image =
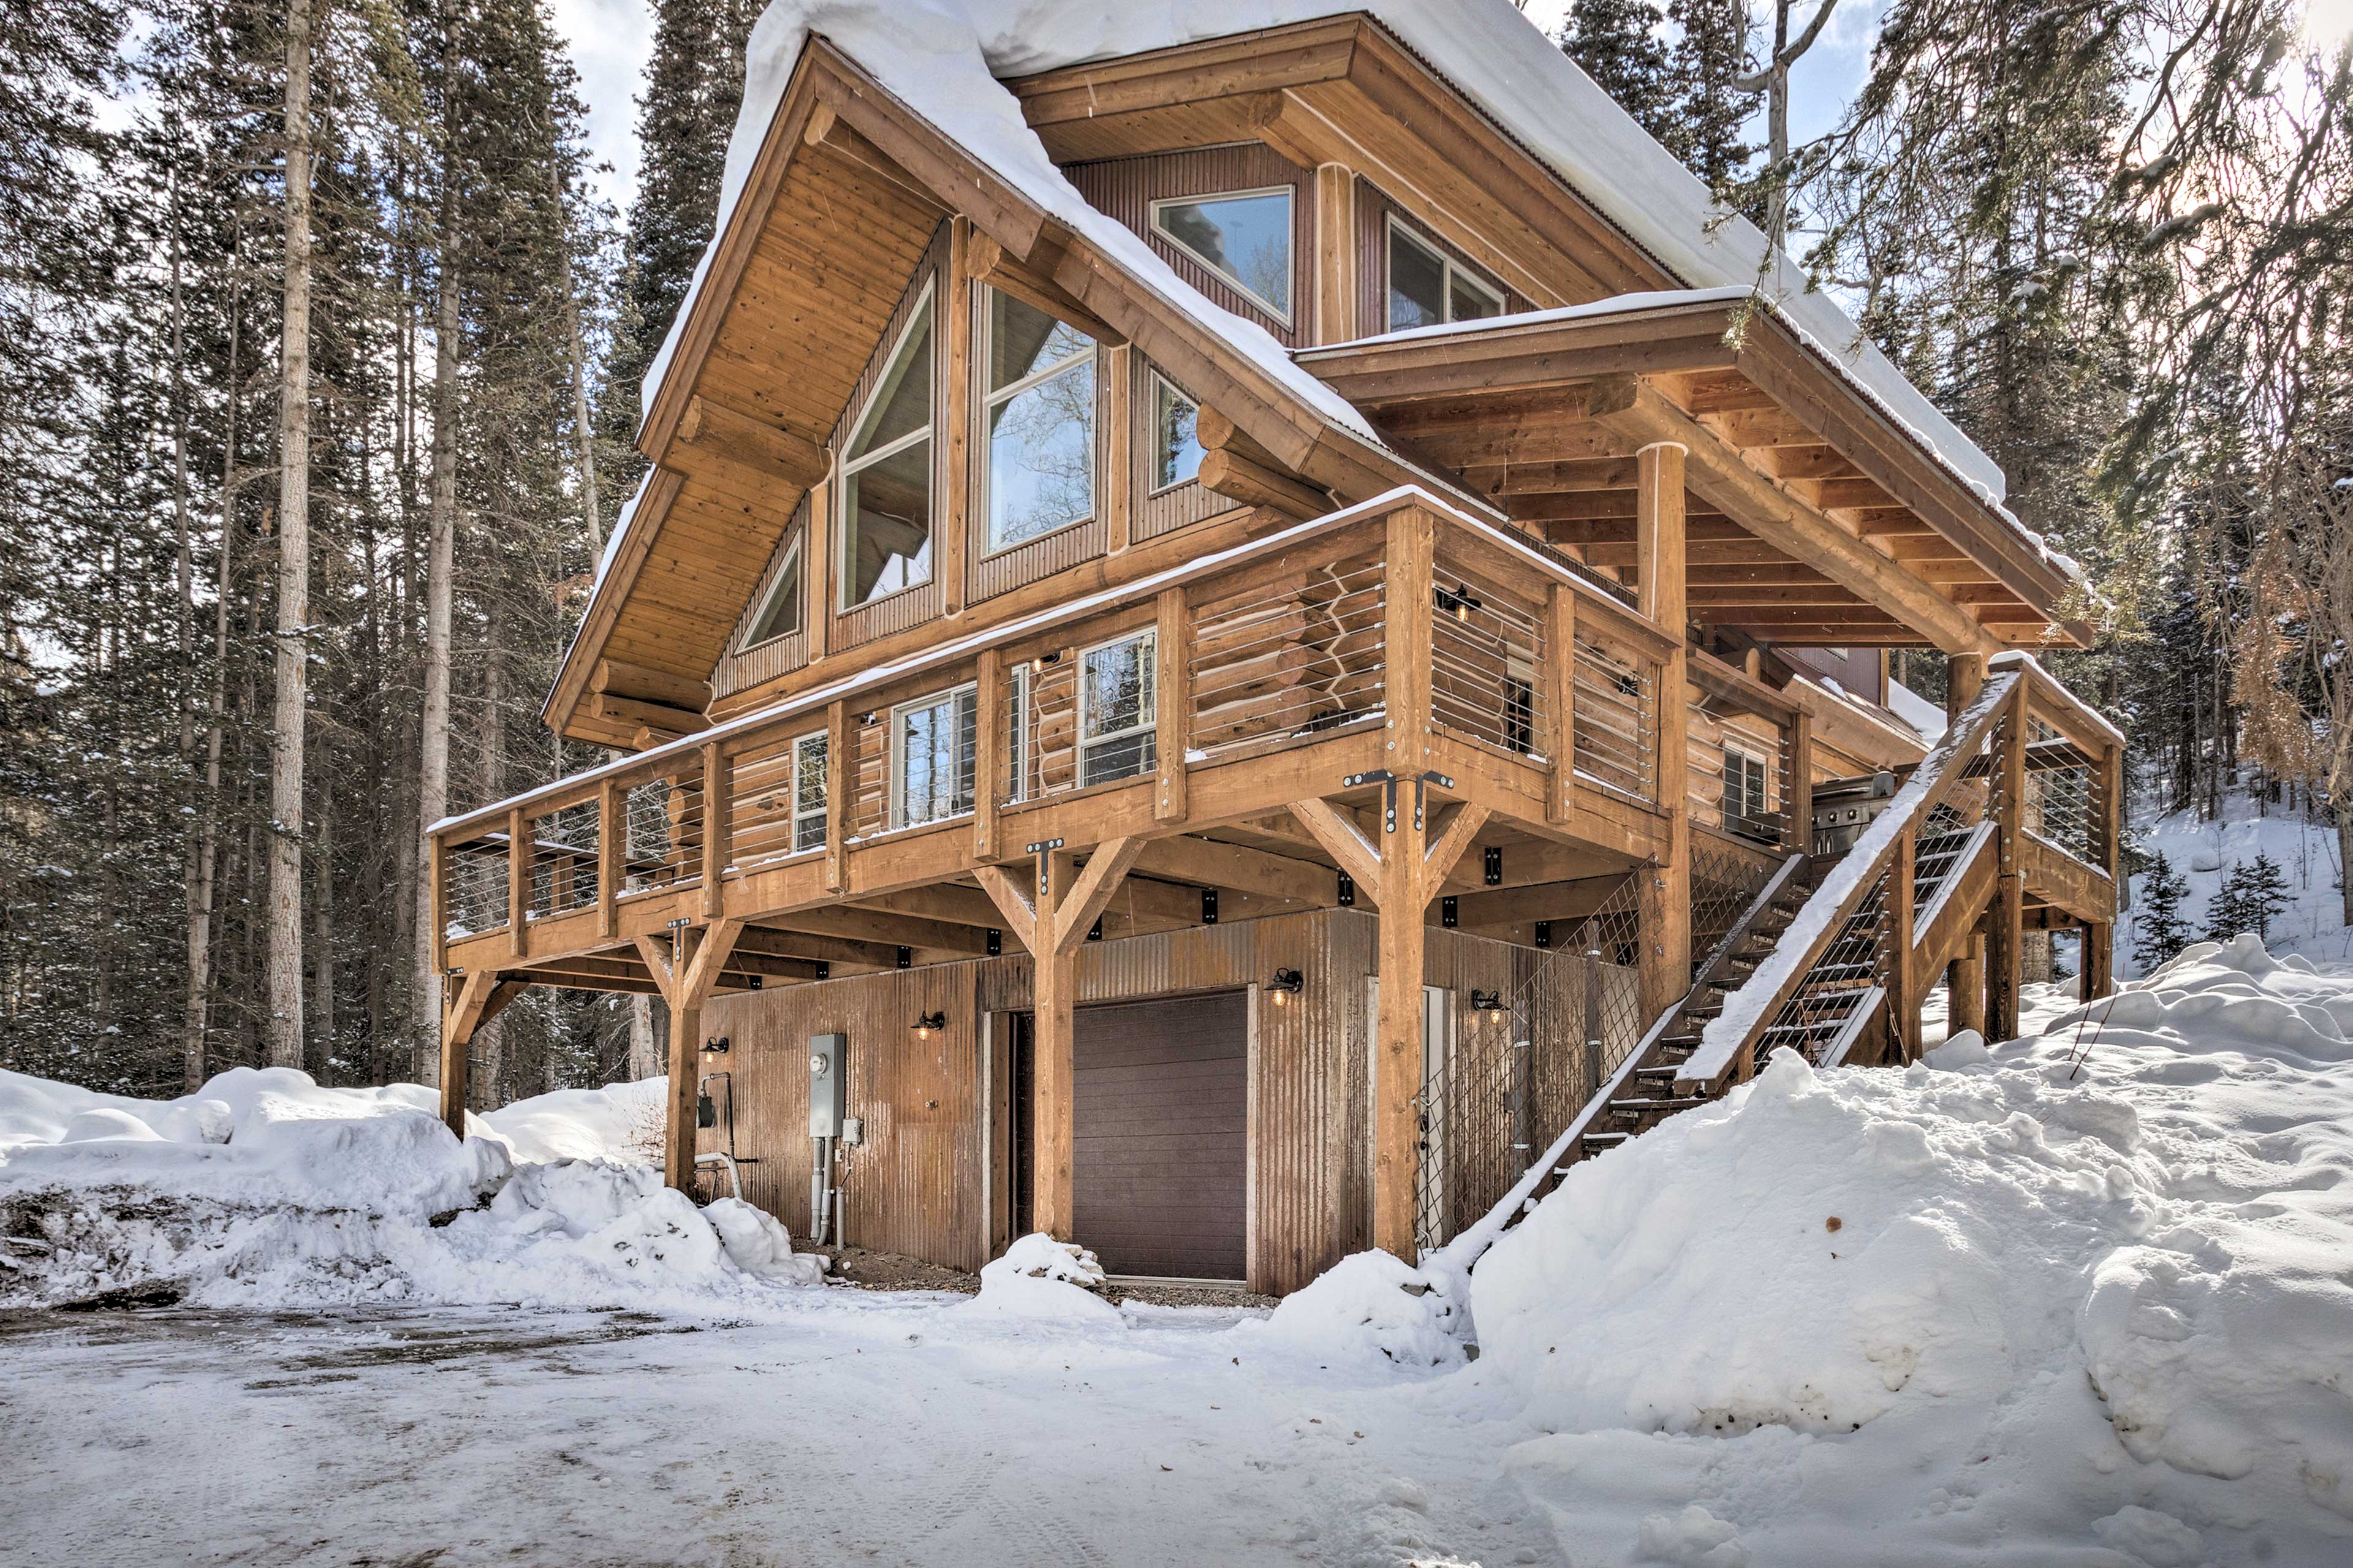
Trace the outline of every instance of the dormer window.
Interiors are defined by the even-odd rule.
[[[1253,191],[1156,201],[1150,205],[1152,229],[1287,326],[1292,323],[1293,233],[1293,188],[1280,186]]]
[[[1084,521],[1095,513],[1096,344],[1087,334],[1005,293],[989,290],[982,328],[983,400],[986,448],[987,550],[993,553]]]
[[[802,591],[801,541],[797,533],[786,544],[781,564],[742,646],[747,648],[800,631],[802,625]]]
[[[882,374],[844,447],[841,510],[841,608],[851,609],[926,583],[932,577],[934,555],[934,466],[935,408],[933,297],[929,286],[891,353]]]
[[[1494,317],[1504,313],[1504,296],[1391,217],[1387,228],[1388,300],[1387,330],[1394,331],[1461,321]]]

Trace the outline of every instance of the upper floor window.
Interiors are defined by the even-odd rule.
[[[841,607],[848,610],[930,581],[933,570],[934,457],[935,410],[933,296],[929,285],[892,351],[872,394],[842,451]]]
[[[1155,679],[1156,633],[1149,631],[1090,649],[1082,656],[1080,674],[1080,784],[1083,786],[1135,776],[1155,767]]]
[[[1723,813],[1726,826],[1736,832],[1752,835],[1771,830],[1767,819],[1767,793],[1766,763],[1759,758],[1727,745],[1725,754]]]
[[[1198,405],[1155,372],[1151,374],[1150,489],[1155,493],[1197,479],[1204,453],[1198,440]]]
[[[1009,295],[990,289],[982,329],[983,398],[987,456],[986,478],[988,552],[999,551],[1084,521],[1094,513],[1096,374],[1096,346],[1088,335]]]
[[[966,814],[974,810],[977,687],[969,685],[899,706],[892,714],[892,826],[913,826]]]
[[[1392,218],[1387,227],[1388,330],[1393,331],[1441,323],[1493,317],[1504,312],[1504,296]]]
[[[801,630],[803,601],[802,597],[801,540],[797,533],[787,543],[782,563],[742,646],[748,648]]]
[[[1286,324],[1291,324],[1293,259],[1293,188],[1286,185],[1248,192],[1155,201],[1150,209],[1151,228]]]
[[[793,743],[792,848],[796,853],[824,847],[827,838],[828,734],[823,731],[797,738]]]

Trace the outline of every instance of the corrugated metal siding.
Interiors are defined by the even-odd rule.
[[[1151,231],[1150,206],[1154,201],[1290,185],[1293,191],[1292,315],[1303,325],[1312,294],[1311,249],[1313,174],[1259,143],[1070,165],[1062,171],[1091,205],[1139,234],[1184,279],[1219,305],[1262,326],[1286,346],[1297,347],[1303,335],[1224,283],[1220,278]]]

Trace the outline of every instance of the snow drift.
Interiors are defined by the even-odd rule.
[[[181,1100],[148,1102],[0,1071],[0,1300],[68,1300],[119,1290],[158,1292],[212,1305],[278,1306],[377,1301],[671,1304],[750,1303],[773,1286],[819,1283],[821,1260],[792,1252],[789,1235],[768,1215],[731,1198],[700,1208],[636,1158],[650,1100],[643,1084],[561,1093],[515,1104],[455,1138],[438,1117],[436,1091],[413,1084],[354,1089],[325,1088],[293,1069],[233,1068]]]
[[[1645,1554],[1672,1563],[1868,1559],[1867,1532],[1902,1524],[1911,1562],[2094,1551],[2087,1562],[2326,1561],[2353,1545],[2353,977],[2271,959],[2253,939],[2197,947],[2135,989],[2059,1016],[2046,1035],[1990,1048],[1965,1036],[1911,1070],[1818,1070],[1782,1052],[1753,1084],[1585,1163],[1478,1265],[1472,1295],[1484,1360],[1512,1383],[1547,1436],[1515,1449],[1511,1465],[1537,1499],[1588,1510],[1606,1490]]]

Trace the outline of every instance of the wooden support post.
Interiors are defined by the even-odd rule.
[[[2008,721],[2002,731],[2003,749],[1994,760],[1993,776],[1999,779],[1999,837],[2000,871],[1988,942],[1986,1031],[1990,1041],[2005,1041],[2018,1037],[2023,944],[2023,886],[2018,846],[2023,825],[2024,762],[2028,738],[2028,686],[2021,680],[2012,695]]]
[[[1189,745],[1192,702],[1191,661],[1193,637],[1186,588],[1180,585],[1162,591],[1157,603],[1155,739],[1156,765],[1155,818],[1162,822],[1182,822],[1188,811],[1187,757]]]
[[[528,955],[528,916],[532,875],[532,841],[529,836],[529,822],[521,807],[513,807],[508,812],[507,831],[509,837],[508,868],[508,917],[510,954],[519,961]]]
[[[1576,706],[1575,592],[1566,584],[1554,584],[1546,605],[1544,630],[1543,699],[1550,730],[1545,743],[1550,758],[1550,774],[1546,819],[1556,825],[1567,825],[1572,816],[1575,763]]]
[[[641,936],[635,939],[637,948],[670,1012],[667,1106],[663,1144],[665,1184],[684,1191],[692,1181],[696,1151],[697,1053],[702,1042],[701,1014],[722,973],[744,922],[725,918],[705,926],[676,927],[667,945],[656,937]]]
[[[837,699],[828,709],[826,890],[838,893],[847,887],[847,841],[854,817],[856,804],[853,794],[856,773],[849,756],[852,743],[846,702]]]
[[[453,994],[445,983],[439,1094],[441,1118],[454,1134],[463,1139],[468,1094],[470,1040],[487,1016],[490,1003],[501,977],[495,970],[482,970],[468,974]]]
[[[624,870],[628,829],[623,795],[615,780],[609,777],[599,782],[598,792],[596,883],[597,933],[600,939],[610,940],[617,935],[617,902]]]
[[[1986,939],[1974,933],[1947,968],[1948,1037],[1968,1029],[1985,1033],[1987,991]],[[1979,654],[1947,655],[1947,689],[1946,702],[1948,722],[1955,721],[1979,696],[1986,673],[1985,658]]]
[[[2110,922],[2088,922],[2083,927],[2079,997],[2087,1003],[2110,994],[2115,990],[2114,969],[2114,924]]]
[[[1416,1264],[1416,1187],[1420,1143],[1416,1101],[1423,1076],[1426,831],[1412,806],[1413,785],[1401,781],[1394,830],[1378,834],[1378,1011],[1373,1046],[1373,1245]]]
[[[1654,443],[1638,453],[1637,549],[1641,611],[1671,637],[1674,648],[1662,663],[1656,697],[1656,801],[1666,823],[1668,846],[1659,866],[1641,875],[1638,884],[1641,934],[1636,980],[1641,1016],[1647,1024],[1683,996],[1691,985],[1691,867],[1688,776],[1684,482],[1685,448],[1672,443]]]
[[[440,834],[428,835],[427,844],[430,931],[433,973],[445,975],[448,966],[448,846]]]
[[[1133,445],[1136,427],[1133,409],[1134,374],[1128,344],[1104,345],[1098,349],[1103,379],[1103,483],[1104,554],[1116,555],[1127,550],[1131,541],[1134,506],[1134,469]]]
[[[948,266],[939,279],[936,306],[945,331],[945,407],[949,416],[940,421],[944,427],[945,501],[934,537],[941,617],[958,616],[965,601],[972,484],[969,453],[973,419],[960,416],[968,407],[973,377],[975,290],[967,280],[966,265],[976,239],[969,219],[957,216],[950,225]]]
[[[732,763],[717,741],[705,742],[702,749],[702,761],[704,820],[702,868],[702,916],[706,921],[718,920],[723,909],[723,871],[731,857],[732,800]]]
[[[976,669],[975,782],[973,850],[976,860],[988,861],[997,855],[1008,746],[1005,726],[1009,717],[1004,686],[1001,650],[992,647],[978,653]]]
[[[1354,172],[1342,163],[1319,163],[1314,170],[1314,342],[1319,345],[1345,342],[1358,335]]]
[[[1814,742],[1811,714],[1801,710],[1795,716],[1790,735],[1788,791],[1786,806],[1789,820],[1789,834],[1786,847],[1793,852],[1810,854],[1812,850],[1811,817],[1814,761]]]
[[[1035,900],[1037,917],[1033,943],[1033,1083],[1032,1225],[1060,1240],[1072,1240],[1073,1210],[1075,950],[1064,950],[1051,938],[1055,918],[1070,890],[1072,857],[1058,849],[1039,855]]]

